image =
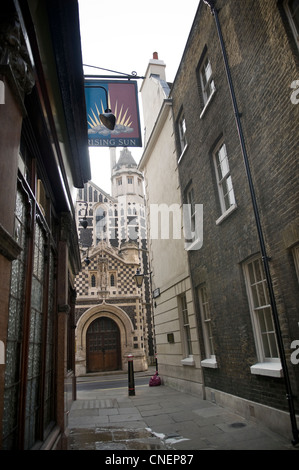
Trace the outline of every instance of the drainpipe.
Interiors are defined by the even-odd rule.
[[[297,426],[293,397],[286,359],[277,309],[269,265],[269,258],[267,255],[260,219],[251,172],[243,133],[242,126],[233,84],[228,61],[225,45],[223,38],[217,10],[215,7],[215,0],[203,0],[209,7],[215,19],[217,31],[221,47],[228,82],[233,105],[237,128],[238,132],[246,171],[252,202],[259,239],[266,279],[269,292],[270,300],[280,356],[283,372],[286,390],[286,398],[288,402],[293,437],[292,444],[295,445],[299,443],[299,432]]]

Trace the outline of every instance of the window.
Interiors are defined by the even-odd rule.
[[[115,276],[116,275],[112,274],[110,276],[110,286],[115,286]]]
[[[91,274],[91,279],[90,277],[91,282],[90,280],[91,287],[94,287],[92,288],[96,287],[96,274],[92,273],[94,274]]]
[[[183,211],[184,226],[185,246],[185,250],[193,250],[200,249],[202,245],[203,237],[203,206],[200,204],[196,204],[195,201],[194,188],[192,187],[187,190],[186,194],[186,198],[187,204],[184,204]]]
[[[286,0],[284,1],[284,5],[293,33],[298,47],[299,49],[299,0]]]
[[[96,244],[97,244],[102,240],[106,240],[107,238],[108,215],[104,207],[100,206],[96,209],[96,215],[95,220],[96,228],[95,233],[96,231]]]
[[[203,286],[198,289],[198,297],[200,309],[201,319],[203,330],[205,353],[206,359],[201,362],[202,366],[215,368],[217,365],[215,355],[213,340],[211,321],[210,307],[207,292],[206,286]]]
[[[210,61],[208,57],[207,56],[204,60],[199,72],[201,88],[202,92],[204,106],[206,106],[215,91],[215,85],[212,73],[212,70]]]
[[[194,232],[195,230],[195,219],[196,211],[195,206],[194,189],[192,188],[188,191],[187,196],[187,201],[190,207],[191,225],[191,231]]]
[[[180,148],[181,156],[184,151],[187,145],[186,132],[186,123],[184,115],[182,115],[179,120],[178,124],[179,134],[180,144]]]
[[[226,146],[223,142],[220,147],[219,146],[214,155],[214,159],[216,175],[220,203],[222,215],[227,213],[236,208],[236,204],[233,187],[232,180],[230,173],[229,162],[226,149]],[[217,222],[218,224],[222,220],[222,216]]]
[[[192,361],[191,365],[193,365],[192,346],[190,327],[188,313],[187,302],[186,295],[184,294],[179,297],[179,306],[180,314],[182,329],[182,343],[183,353],[184,357],[188,359],[190,358]],[[189,363],[183,360],[183,364],[187,364]]]
[[[133,184],[133,177],[128,177],[127,182],[128,180],[128,184]]]
[[[18,258],[12,261],[12,268],[10,292],[9,312],[6,351],[6,361],[4,399],[3,440],[3,450],[12,450],[17,439],[19,428],[18,411],[18,402],[20,398],[21,380],[21,369],[23,333],[24,304],[25,292],[26,292],[25,285],[28,250],[28,238],[30,233],[29,229],[30,225],[27,215],[30,208],[30,200],[27,193],[22,189],[18,187],[16,202],[16,215],[15,224],[16,240],[22,248],[22,251]]]
[[[118,186],[122,185],[122,178],[120,177],[121,178],[117,178],[117,184]]]
[[[293,249],[293,254],[295,266],[298,280],[299,282],[299,245],[296,245]]]
[[[275,330],[272,315],[272,310],[269,300],[268,289],[261,259],[257,257],[245,264],[244,268],[246,285],[256,345],[257,355],[259,363],[251,367],[251,372],[256,374],[267,375],[280,376],[281,372],[281,368]],[[273,365],[271,368],[271,362]]]

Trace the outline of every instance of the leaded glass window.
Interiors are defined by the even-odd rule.
[[[31,296],[30,326],[29,339],[28,373],[27,378],[26,410],[25,425],[25,448],[31,448],[35,441],[37,430],[37,416],[40,408],[39,391],[41,370],[42,348],[43,314],[43,292],[45,261],[45,255],[46,237],[42,227],[39,223],[35,223],[34,250],[34,257],[32,281]]]
[[[4,396],[3,435],[3,450],[15,448],[18,430],[18,410],[20,387],[20,368],[23,333],[23,322],[25,291],[25,277],[27,258],[27,228],[28,222],[27,215],[29,207],[27,194],[18,188],[16,200],[15,221],[15,237],[22,249],[18,258],[12,262],[10,296],[8,322],[8,332],[6,350],[5,385]]]

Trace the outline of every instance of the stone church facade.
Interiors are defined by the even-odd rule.
[[[86,183],[84,189],[78,191],[76,206],[76,214],[82,261],[82,269],[76,279],[76,376],[94,372],[107,372],[115,370],[127,370],[128,355],[133,354],[134,370],[139,371],[146,370],[154,355],[152,321],[152,312],[150,278],[148,263],[143,186],[143,177],[129,150],[125,148],[120,152],[120,156],[116,164],[116,149],[110,149],[112,197],[92,182]],[[138,288],[134,279],[137,269],[145,275],[142,288]]]

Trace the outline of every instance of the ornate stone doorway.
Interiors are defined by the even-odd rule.
[[[133,340],[134,338],[134,328],[131,320],[124,310],[114,305],[103,302],[102,304],[93,306],[84,312],[78,320],[76,331],[76,376],[82,376],[89,372],[97,372],[101,370],[128,370],[128,355],[134,353],[134,371],[141,371],[148,369],[146,357],[143,350],[134,348]],[[109,348],[109,353],[106,351],[108,343],[103,343],[103,339],[99,333],[102,319],[103,319],[104,333],[110,341]],[[103,368],[103,359],[100,350],[105,347],[105,364]],[[113,350],[117,352],[113,365]],[[117,367],[115,361],[118,361]],[[93,358],[91,354],[95,354]]]

